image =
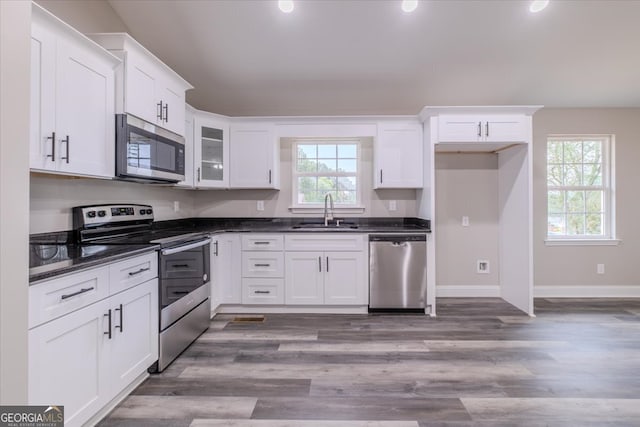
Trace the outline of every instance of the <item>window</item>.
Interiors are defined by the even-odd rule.
[[[358,206],[360,201],[360,189],[358,176],[360,147],[358,140],[297,140],[293,145],[294,160],[293,165],[293,188],[294,206],[301,207],[316,207],[324,205],[325,194],[332,194],[335,207],[351,207]]]
[[[612,196],[611,164],[612,140],[611,136],[549,136],[547,142],[547,216],[548,220],[547,233],[549,239],[613,239]]]

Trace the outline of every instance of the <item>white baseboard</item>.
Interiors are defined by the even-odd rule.
[[[230,305],[224,304],[217,307],[216,312],[218,314],[226,313],[239,314],[255,314],[276,313],[289,314],[287,313],[304,314],[364,314],[368,313],[368,306],[296,306],[274,305]]]
[[[469,285],[436,285],[436,297],[501,297],[500,286],[496,285],[485,285],[481,286]]]
[[[541,298],[629,298],[640,298],[640,285],[618,286],[555,286],[536,285],[534,288],[534,297]]]

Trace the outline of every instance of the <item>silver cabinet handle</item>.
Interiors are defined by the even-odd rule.
[[[166,102],[163,108],[164,110],[164,119],[163,119],[166,124],[168,121],[168,105]]]
[[[197,169],[197,180],[199,183],[201,179],[200,176],[201,176],[200,172],[201,168],[199,166]]]
[[[489,122],[486,122],[485,129],[485,136],[488,137],[489,137]]]
[[[271,184],[272,182],[272,171],[273,170],[269,169],[268,178],[268,183]]]
[[[70,294],[66,294],[61,296],[61,300],[63,300],[82,294],[90,291],[94,289],[94,287],[89,287],[91,288],[83,288],[76,292]]]
[[[103,315],[106,317],[108,317],[108,331],[103,333],[104,335],[108,335],[108,338],[111,339],[112,337],[112,313],[111,309],[109,309],[107,314]]]
[[[162,122],[163,118],[163,101],[161,101],[156,105],[158,106],[157,119],[161,120]]]
[[[477,136],[480,137],[482,136],[481,122],[478,122],[478,132]]]
[[[270,294],[270,291],[265,291],[258,290],[254,291],[254,294]]]
[[[50,139],[52,142],[52,150],[51,154],[46,156],[47,157],[51,157],[52,162],[55,162],[55,153],[56,139],[56,135],[55,131],[53,131],[51,136],[46,138],[48,140]]]
[[[123,331],[123,305],[121,304],[120,303],[119,308],[116,308],[115,311],[119,312],[119,319],[120,323],[119,325],[115,325],[115,328],[120,330],[121,334]]]
[[[319,272],[321,272],[322,271],[321,266],[321,256],[318,257],[318,262]]]
[[[382,185],[383,181],[383,171],[381,168],[380,173],[380,182]]]
[[[146,268],[143,268],[134,272],[128,272],[129,276],[134,276],[150,270],[150,267]]]
[[[267,241],[255,241],[254,244],[257,245],[268,245],[271,243]]]
[[[64,139],[61,141],[66,143],[66,157],[61,157],[61,160],[66,160],[67,165],[69,162],[69,135],[67,135],[65,139]]]
[[[214,243],[214,255],[217,256],[218,256],[218,243],[217,239]]]
[[[263,264],[254,264],[255,267],[269,267],[270,265],[271,264],[267,264],[261,263]]]
[[[326,260],[326,271],[329,272],[329,258],[327,255]]]

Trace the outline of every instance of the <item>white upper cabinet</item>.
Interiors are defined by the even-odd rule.
[[[532,116],[541,106],[492,106],[460,107],[453,106],[449,107],[425,107],[419,115],[424,122],[430,134],[429,138],[436,151],[471,152],[496,152],[516,144],[527,144],[531,142],[532,134]]]
[[[438,142],[472,142],[476,141],[481,142],[514,142],[512,143],[525,142],[528,140],[528,135],[526,123],[526,117],[522,114],[490,116],[482,115],[443,115],[438,117]]]
[[[121,113],[128,113],[180,135],[185,136],[185,91],[194,88],[176,73],[130,36],[125,33],[100,33],[88,35],[94,40],[123,59],[124,65],[118,75],[117,84],[117,99],[116,112]]]
[[[232,122],[230,128],[230,187],[240,189],[279,189],[279,141],[276,135],[274,123],[256,122]]]
[[[423,184],[423,138],[422,125],[417,122],[379,122],[374,147],[374,189],[393,188],[421,188]]]
[[[32,170],[75,175],[110,178],[114,176],[115,108],[114,104],[115,82],[115,69],[120,60],[39,6],[33,3],[31,53],[31,109],[30,142],[30,166]]]
[[[194,160],[195,156],[194,149],[194,136],[195,128],[194,123],[196,110],[187,104],[185,112],[185,179],[176,184],[177,187],[190,188],[194,188]]]
[[[228,121],[225,117],[199,111],[195,113],[194,122],[194,165],[195,171],[194,182],[195,188],[229,188],[229,125]]]

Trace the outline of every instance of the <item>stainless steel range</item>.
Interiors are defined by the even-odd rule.
[[[147,205],[125,204],[74,207],[73,212],[74,229],[78,242],[85,244],[113,245],[134,244],[144,244],[159,245],[159,308],[160,312],[159,335],[159,360],[148,371],[153,372],[161,372],[201,334],[208,329],[210,310],[210,238],[202,233],[177,230],[153,228],[153,208]]]

